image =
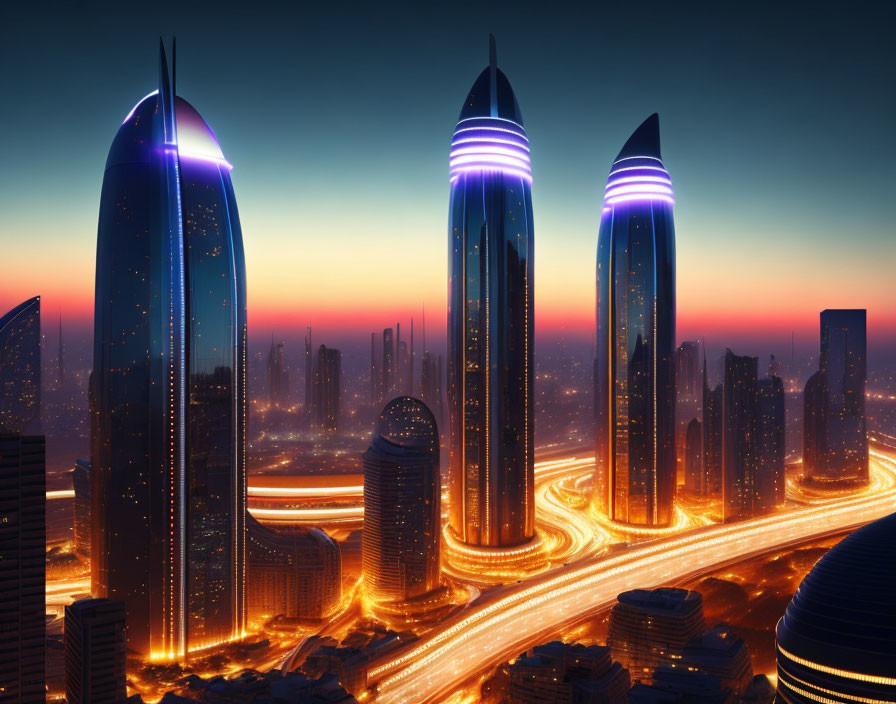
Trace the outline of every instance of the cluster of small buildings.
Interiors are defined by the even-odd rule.
[[[739,520],[771,511],[784,503],[786,486],[785,417],[785,389],[773,357],[766,376],[761,377],[757,357],[739,356],[728,349],[719,364],[720,382],[711,387],[705,356],[702,367],[702,390],[699,381],[698,342],[683,342],[675,352],[677,389],[676,426],[678,457],[684,468],[684,492],[689,495],[719,499],[723,521]],[[806,383],[804,395],[803,480],[809,485],[824,488],[858,487],[868,481],[868,451],[865,416],[866,354],[866,310],[824,310],[820,316],[821,329],[820,368]]]
[[[775,690],[763,676],[755,678],[745,642],[723,624],[708,629],[704,619],[702,597],[699,592],[670,588],[651,590],[638,589],[620,594],[611,612],[606,646],[555,642],[535,647],[502,669],[507,677],[505,704],[676,704],[680,703],[732,704],[748,701],[771,704]]]

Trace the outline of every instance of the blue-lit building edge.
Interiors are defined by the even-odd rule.
[[[597,426],[596,439],[596,496],[598,508],[612,519],[625,523],[668,525],[672,520],[676,477],[674,420],[675,398],[673,355],[675,344],[676,306],[674,225],[672,205],[660,200],[643,200],[617,204],[603,210],[598,239],[596,316],[597,322],[595,380]],[[655,394],[653,409],[647,407],[646,425],[642,435],[647,443],[642,454],[642,470],[633,477],[616,479],[615,458],[618,429],[615,424],[617,408],[616,395],[607,382],[613,378],[619,386],[620,374],[626,374],[624,388],[632,400],[627,369],[617,368],[610,337],[623,320],[617,294],[625,283],[609,277],[621,258],[627,259],[626,273],[638,266],[646,271],[645,308],[645,325],[638,325],[628,316],[627,343],[629,360],[633,357],[639,332],[647,341],[647,359],[656,366],[656,374],[648,376],[648,402]],[[638,481],[646,482],[645,507],[648,520],[632,520],[625,497],[636,495]],[[646,225],[649,235],[642,240],[638,252],[628,252],[640,220]],[[631,420],[628,427],[630,442],[633,436]]]
[[[450,200],[450,246],[448,388],[450,414],[451,526],[460,538],[468,543],[486,546],[509,546],[525,542],[534,535],[534,470],[532,458],[533,428],[532,408],[528,402],[533,380],[533,229],[531,187],[526,179],[494,170],[462,173],[452,185]],[[474,428],[492,428],[488,451],[490,476],[480,469],[484,463],[486,436]],[[470,333],[488,328],[487,346]],[[487,318],[473,310],[487,299]],[[484,397],[487,382],[489,403],[479,404],[475,399]],[[464,388],[457,388],[457,379],[462,377]],[[476,371],[487,366],[487,374]],[[484,244],[488,252],[476,248]]]
[[[246,375],[245,261],[230,176],[218,163],[179,159],[161,114],[159,97],[145,99],[119,132],[110,152],[101,203],[97,258],[95,377],[93,383],[98,429],[94,443],[99,491],[93,492],[96,520],[109,528],[98,532],[99,550],[94,592],[128,600],[132,646],[144,651],[183,650],[190,641],[228,638],[244,628],[244,557],[245,455]],[[219,434],[205,438],[212,444],[203,451],[189,415],[198,407],[191,371],[199,371],[194,348],[209,336],[207,321],[196,315],[200,300],[190,296],[221,280],[229,283],[222,307],[227,320],[222,329],[218,316],[217,344],[232,352],[216,359],[227,380],[226,421],[217,413]],[[212,237],[215,243],[203,250],[208,228],[192,229],[182,215],[194,191],[210,194],[219,225]],[[225,253],[226,264],[197,286],[202,274],[204,254],[217,247]],[[143,514],[109,502],[110,496],[130,496],[135,505],[151,507]],[[203,493],[215,499],[216,511],[197,515],[196,497]],[[149,358],[136,364],[141,371],[123,375],[103,370],[125,369],[149,349]],[[115,310],[134,310],[131,320],[111,321]],[[145,397],[145,407],[127,409],[124,400]],[[211,468],[202,457],[228,458]],[[152,194],[147,202],[132,204],[136,194]],[[137,467],[131,472],[110,470],[113,465]],[[195,565],[208,564],[206,574],[197,574]],[[114,542],[108,533],[122,526]],[[124,200],[128,204],[122,213],[115,210]],[[223,529],[228,548],[221,551]],[[217,487],[208,492],[210,478]],[[193,627],[186,625],[187,610]]]

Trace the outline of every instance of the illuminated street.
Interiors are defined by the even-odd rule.
[[[871,448],[872,487],[851,496],[835,498],[822,505],[784,512],[731,525],[708,526],[635,546],[623,552],[595,557],[532,578],[525,583],[509,586],[462,613],[407,651],[374,666],[369,673],[369,682],[378,684],[378,702],[401,703],[434,702],[449,695],[462,684],[498,663],[513,657],[535,643],[543,642],[573,623],[609,606],[619,592],[636,587],[646,588],[679,581],[725,564],[861,525],[891,513],[896,495],[896,452],[876,444]]]

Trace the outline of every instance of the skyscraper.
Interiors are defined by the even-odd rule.
[[[721,498],[722,486],[722,383],[711,389],[708,382],[708,372],[707,363],[704,354],[703,367],[702,441],[703,447],[703,479],[701,487],[701,495]]]
[[[819,376],[813,376],[806,387],[806,417],[807,431],[805,441],[811,445],[804,454],[805,471],[810,479],[819,484],[864,483],[868,481],[868,451],[865,410],[866,356],[866,311],[861,309],[853,310],[824,310],[820,315],[821,339]]]
[[[57,367],[57,389],[61,390],[63,387],[65,382],[64,359],[64,352],[62,328],[62,316],[60,311],[59,319],[58,340]]]
[[[41,350],[40,297],[36,296],[21,303],[0,318],[0,431],[8,433],[33,433],[40,431]]]
[[[819,370],[810,376],[805,385],[803,396],[803,469],[806,477],[810,478],[827,476],[828,458],[826,434],[827,428],[827,381],[825,373]]]
[[[684,479],[686,474],[686,435],[689,423],[699,415],[701,390],[699,368],[699,344],[695,341],[685,341],[678,346],[673,354],[676,395],[676,407],[675,411],[676,423],[676,450],[678,474],[679,479]]]
[[[463,105],[453,137],[450,156],[448,361],[449,445],[451,485],[450,527],[460,541],[477,546],[504,547],[518,545],[534,537],[533,406],[533,274],[534,234],[532,212],[529,143],[514,93],[504,73],[497,68],[495,44],[491,37],[489,63],[476,80]]]
[[[364,454],[364,521],[362,556],[365,589],[372,599],[379,602],[399,602],[415,598],[438,588],[440,567],[440,501],[439,436],[436,422],[430,409],[422,402],[407,395],[390,401],[382,410],[370,447]]]
[[[79,600],[65,607],[64,631],[66,698],[67,704],[119,704],[126,699],[126,625],[125,606],[123,602],[92,598]]]
[[[125,601],[129,647],[150,656],[177,657],[206,644],[239,637],[245,630],[246,400],[246,282],[241,230],[227,162],[210,127],[190,104],[178,96],[161,47],[159,87],[139,102],[125,119],[110,149],[104,176],[98,228],[92,392],[94,415],[91,449],[92,591],[95,596]]]
[[[335,432],[339,429],[340,415],[341,387],[341,354],[339,350],[320,345],[317,356],[317,368],[315,376],[315,399],[316,421],[319,428],[327,432]]]
[[[42,704],[45,700],[45,564],[46,560],[45,495],[45,445],[43,436],[27,436],[5,433],[0,427],[0,701],[18,704]]]
[[[40,431],[41,353],[40,322],[40,298],[35,297],[20,304],[0,318],[0,701],[18,704],[43,704],[45,697],[45,628],[46,514],[45,444],[43,436],[30,434]]]
[[[381,394],[381,400],[386,400],[392,398],[392,394],[394,383],[394,363],[395,359],[394,352],[393,332],[392,328],[387,328],[383,330],[382,337],[383,348],[382,357],[382,366],[381,381],[382,385]]]
[[[271,408],[285,408],[288,404],[289,382],[289,374],[284,363],[284,342],[275,343],[272,336],[271,346],[268,357],[267,368],[268,395]]]
[[[757,381],[755,438],[757,446],[756,453],[756,512],[764,512],[784,503],[786,496],[785,451],[785,398],[783,382],[780,377],[773,375]]]
[[[90,461],[82,459],[77,459],[72,472],[72,483],[74,491],[74,550],[79,554],[87,558],[90,558],[91,529],[90,512]]]
[[[676,476],[675,435],[675,387],[673,361],[676,316],[675,255],[672,182],[660,156],[659,117],[654,113],[640,125],[622,148],[612,166],[605,193],[597,250],[597,344],[595,386],[597,414],[596,480],[597,506],[612,520],[636,525],[665,526],[672,521]]]
[[[305,383],[304,412],[308,420],[309,425],[313,423],[314,415],[313,403],[314,393],[314,370],[313,361],[312,332],[311,327],[307,325],[305,337]]]
[[[723,520],[741,519],[752,515],[755,509],[757,459],[756,454],[756,393],[758,361],[756,357],[734,355],[731,350],[726,350],[722,398],[722,482]]]
[[[692,495],[699,496],[705,495],[705,475],[703,467],[703,434],[701,421],[697,418],[692,418],[686,429],[684,445],[685,445],[684,459],[685,469],[685,491]]]
[[[370,369],[370,375],[369,402],[371,406],[376,405],[380,398],[380,385],[379,372],[377,364],[376,349],[376,334],[371,331]]]

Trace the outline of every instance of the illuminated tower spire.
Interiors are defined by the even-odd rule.
[[[636,525],[665,526],[672,521],[676,471],[675,448],[675,394],[673,360],[675,340],[675,254],[672,183],[661,158],[658,114],[652,114],[633,132],[613,162],[605,191],[598,241],[597,272],[597,352],[595,383],[597,420],[596,477],[596,503],[612,520]]]
[[[448,380],[451,484],[450,523],[453,538],[471,546],[506,547],[523,544],[535,536],[532,443],[532,329],[533,236],[529,142],[512,86],[497,65],[494,37],[489,37],[489,65],[479,74],[463,105],[451,144],[450,157],[451,196],[449,210],[450,273],[449,288]]]
[[[59,316],[58,341],[57,370],[57,388],[62,389],[65,380],[64,367],[64,352],[62,328],[62,318],[61,309],[60,307]]]

